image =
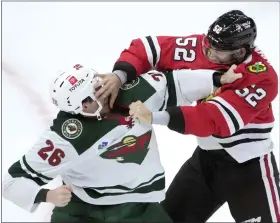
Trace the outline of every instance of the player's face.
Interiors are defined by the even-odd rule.
[[[205,37],[203,41],[203,50],[204,54],[208,60],[214,63],[219,64],[232,64],[236,62],[240,57],[244,57],[245,55],[243,49],[231,50],[220,50],[216,49],[210,45],[206,37]]]
[[[83,110],[84,112],[94,114],[97,110],[99,107],[98,103],[94,100],[90,99],[83,103]],[[102,97],[98,99],[99,102],[102,106],[102,111],[101,109],[100,114],[106,114],[110,112],[109,103],[109,99],[108,97],[106,98]],[[96,86],[98,86],[98,82],[101,81],[101,78],[96,78],[96,80],[94,76],[95,81],[94,79],[95,84],[96,82],[95,86],[95,92],[99,90],[101,87],[102,86],[97,87]]]
[[[90,100],[88,101],[83,104],[83,111],[87,113],[90,113],[94,114],[96,112],[99,107],[98,103],[94,100]],[[102,114],[106,114],[111,111],[110,110],[108,103],[108,98],[104,98],[106,99],[100,98],[102,99],[99,99],[100,104],[101,102],[102,108],[102,109],[100,113]]]

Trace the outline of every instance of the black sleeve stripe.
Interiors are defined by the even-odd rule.
[[[251,133],[255,134],[253,133],[257,134],[264,133],[262,134],[269,133],[272,131],[272,128],[266,128],[262,129],[256,128],[250,128],[248,129],[241,129],[232,135],[228,137],[224,137],[213,135],[215,138],[225,139],[226,138],[231,138],[231,137],[243,134],[253,134]]]
[[[171,108],[167,108],[166,110],[169,114],[170,115],[170,119],[169,123],[167,127],[170,129],[179,133],[184,134],[185,130],[185,122],[183,114],[180,108],[181,107],[169,107]]]
[[[40,186],[42,186],[46,184],[46,183],[42,181],[39,177],[33,177],[27,173],[27,172],[23,170],[21,166],[19,161],[18,161],[12,165],[8,170],[8,173],[14,178],[18,178],[22,177],[27,178],[34,181],[36,183]]]
[[[224,148],[231,148],[240,144],[253,142],[257,142],[267,140],[268,138],[255,139],[245,138],[243,139],[238,140],[228,143],[218,143]]]
[[[133,65],[130,64],[130,63],[123,61],[119,61],[117,62],[116,62],[113,68],[113,71],[118,70],[120,70],[126,72],[127,76],[127,82],[129,82],[135,80],[137,77],[137,72]]]
[[[29,165],[26,160],[26,158],[27,157],[23,156],[23,162],[26,167],[28,170],[29,171],[34,174],[41,178],[42,178],[49,181],[53,180],[53,178],[48,177],[41,174],[37,172],[29,166]]]
[[[235,132],[239,130],[240,128],[239,124],[236,118],[230,110],[221,103],[218,101],[214,99],[210,99],[212,100],[208,100],[214,102],[220,105],[229,116],[234,126],[235,130]]]
[[[152,36],[147,36],[146,38],[149,44],[150,48],[152,52],[153,58],[153,66],[157,65],[156,64],[157,58],[157,52],[153,41],[151,37]]]

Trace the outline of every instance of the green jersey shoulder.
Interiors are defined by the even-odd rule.
[[[125,125],[125,124],[129,125],[129,123],[122,122],[122,118],[121,117],[109,119],[104,119],[101,121],[96,120],[98,119],[85,117],[81,115],[74,115],[61,111],[60,111],[55,119],[54,118],[53,125],[49,128],[57,134],[62,138],[70,143],[76,150],[78,154],[81,154],[91,147],[94,143],[101,139],[101,138],[112,130],[121,125]]]

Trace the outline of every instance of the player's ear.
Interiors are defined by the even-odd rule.
[[[240,54],[241,57],[245,57],[247,50],[246,52],[246,48],[241,48],[241,53],[240,51],[241,56]]]
[[[82,106],[83,110],[86,109],[87,109],[87,107],[86,103],[83,103]]]
[[[83,110],[88,108],[88,103],[90,103],[94,100],[90,97],[85,98],[82,102],[82,104]]]

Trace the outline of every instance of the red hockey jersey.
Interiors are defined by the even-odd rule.
[[[190,134],[198,136],[198,143],[201,148],[207,150],[220,149],[224,149],[239,162],[244,162],[250,159],[266,154],[273,149],[273,145],[270,136],[274,121],[271,103],[278,94],[278,80],[277,75],[273,68],[263,56],[261,52],[256,49],[248,59],[236,69],[238,72],[242,72],[244,76],[240,79],[232,84],[225,85],[216,91],[213,97],[194,107],[189,107],[185,106],[172,108],[167,109],[170,115],[170,119],[169,128],[184,134]]]
[[[232,84],[225,85],[219,89],[211,100],[193,107],[188,106],[169,108],[170,119],[169,128],[178,132],[186,134],[192,134],[198,136],[198,142],[201,148],[206,150],[215,149],[225,149],[239,162],[243,162],[249,159],[266,154],[272,149],[272,143],[269,135],[272,129],[274,119],[271,106],[271,103],[277,95],[278,91],[278,80],[276,72],[261,52],[256,48],[243,64],[238,65],[236,72],[241,72],[245,76]],[[114,66],[113,70],[121,70],[126,72],[129,80],[133,79],[137,76],[153,68],[162,71],[180,69],[228,69],[230,66],[215,64],[209,61],[203,54],[202,45],[203,35],[192,35],[183,37],[170,37],[166,36],[152,37],[150,36],[133,40],[129,48],[123,51]],[[255,147],[249,151],[247,148],[252,146]]]
[[[202,48],[202,41],[205,35],[190,35],[192,36],[178,37],[162,36],[154,37],[150,36],[143,38],[136,39],[132,41],[129,48],[124,50],[115,64],[113,70],[121,70],[126,72],[129,80],[135,79],[140,74],[147,72],[151,69],[155,69],[159,71],[163,71],[181,69],[211,69],[216,70],[224,68],[228,70],[229,66],[216,64],[209,61],[204,55]]]

